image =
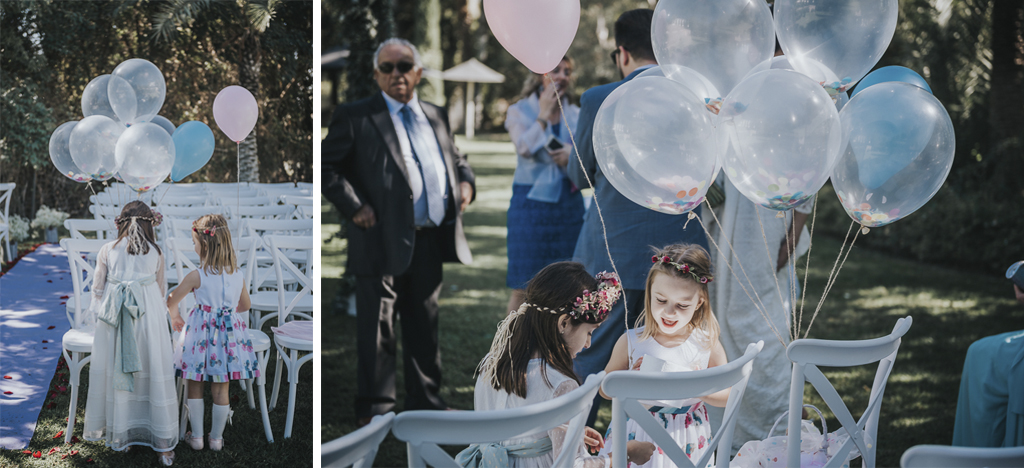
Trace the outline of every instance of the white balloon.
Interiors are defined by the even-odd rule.
[[[73,129],[80,122],[76,121],[70,121],[61,125],[53,132],[49,141],[49,152],[52,162],[58,171],[67,177],[77,182],[87,182],[91,180],[90,176],[83,173],[83,171],[75,164],[70,151],[70,136]]]
[[[153,118],[151,122],[160,126],[164,128],[167,133],[173,136],[176,129],[176,126],[168,119],[162,116],[158,115]]]
[[[125,61],[118,65],[111,74],[114,76],[121,77],[129,83],[134,91],[137,99],[137,112],[132,121],[125,121],[126,125],[141,122],[149,122],[157,115],[165,99],[166,84],[161,72],[153,63],[143,59],[134,58]]]
[[[72,129],[69,141],[69,149],[74,163],[88,176],[98,181],[103,181],[109,179],[118,171],[119,165],[115,155],[115,148],[118,138],[124,131],[124,127],[108,117],[100,115],[92,115],[84,118]]]
[[[117,142],[115,151],[116,157],[120,164],[119,174],[125,183],[134,190],[141,192],[147,191],[159,185],[170,173],[174,163],[175,149],[172,137],[161,126],[154,123],[145,122],[136,124],[128,128]]]
[[[134,122],[137,115],[138,107],[138,101],[136,93],[129,82],[118,76],[111,75],[108,81],[107,88],[107,94],[111,108],[116,114],[116,120],[120,123],[130,124]]]
[[[689,67],[707,78],[720,93],[728,93],[756,65],[770,58],[774,54],[775,35],[772,17],[766,2],[758,0],[661,0],[655,9],[651,30],[654,53],[659,64]]]

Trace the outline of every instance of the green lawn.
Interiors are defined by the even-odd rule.
[[[1019,328],[1024,321],[1024,308],[1014,302],[1011,284],[1003,278],[963,272],[952,267],[922,264],[854,247],[812,328],[810,337],[828,339],[865,339],[888,334],[899,317],[912,316],[915,323],[904,339],[884,396],[879,433],[878,466],[898,466],[901,453],[915,444],[950,444],[960,377],[967,347],[978,338]],[[515,159],[511,144],[506,141],[458,141],[477,174],[478,197],[465,214],[466,233],[476,260],[472,265],[446,264],[441,304],[440,333],[445,376],[442,394],[451,407],[469,409],[473,407],[473,369],[489,347],[497,323],[504,315],[509,292],[504,285],[506,266],[505,223]],[[325,203],[323,207],[323,316],[324,330],[322,347],[323,397],[322,441],[328,441],[354,431],[355,357],[355,318],[332,310],[345,258],[345,240],[329,238],[340,229],[338,213]],[[804,322],[816,306],[842,242],[819,235],[814,238]],[[871,367],[825,371],[857,418],[866,404],[875,368]],[[379,451],[376,466],[405,466],[405,447],[389,435]],[[831,429],[839,425],[808,384],[806,399],[826,412]],[[605,405],[597,425],[602,432],[610,419],[610,410]],[[400,402],[403,397],[402,370],[397,375]]]

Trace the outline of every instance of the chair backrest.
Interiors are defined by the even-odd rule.
[[[749,344],[741,357],[727,364],[697,371],[675,372],[613,371],[606,376],[602,385],[603,392],[613,399],[612,439],[613,466],[626,466],[626,451],[618,449],[626,445],[626,422],[627,417],[637,422],[665,454],[679,467],[705,467],[717,450],[716,466],[728,468],[731,451],[731,440],[738,412],[752,368],[754,359],[763,348],[763,341]],[[730,388],[728,401],[722,421],[717,432],[709,442],[708,449],[699,461],[693,462],[665,429],[638,400],[676,400],[700,397]]]
[[[311,236],[313,233],[314,224],[312,219],[298,220],[257,219],[256,219],[247,219],[248,232],[252,235],[288,235]]]
[[[189,207],[169,206],[164,206],[158,209],[165,218],[187,219],[193,221],[201,216],[208,214],[219,214],[226,215],[226,211],[223,207],[217,206],[193,206]]]
[[[198,217],[193,219],[173,217],[174,218],[165,218],[166,228],[164,232],[167,238],[191,238],[192,232],[192,224]],[[247,226],[247,220],[241,219],[227,219],[227,223],[232,239],[248,235],[249,230]]]
[[[76,329],[81,328],[82,323],[84,300],[93,283],[95,267],[84,257],[89,253],[99,252],[102,247],[111,241],[107,240],[77,239],[65,238],[60,241],[61,247],[66,251],[68,259],[73,285],[73,293],[75,300],[74,312],[67,311],[69,322],[72,327]]]
[[[306,251],[308,260],[312,254],[314,243],[312,236],[287,236],[269,235],[262,238],[266,242],[273,259],[278,291],[278,326],[283,325],[292,314],[312,321],[312,316],[307,314],[294,312],[295,308],[305,296],[313,297],[314,289],[314,283],[311,278],[316,277],[311,268],[308,275],[298,268],[287,255],[285,250],[298,251]],[[297,282],[296,294],[289,300],[284,285],[285,278],[284,274],[286,270]],[[311,265],[315,262],[309,261],[307,265]]]
[[[900,464],[901,468],[981,468],[985,467],[996,468],[1018,468],[1024,466],[1024,446],[1012,447],[968,447],[933,445],[918,445],[910,448],[901,457]]]
[[[157,210],[160,211],[161,207],[174,206],[180,207],[197,206],[207,206],[209,199],[206,195],[187,195],[180,193],[169,192],[164,196],[156,199],[158,206]]]
[[[395,416],[394,411],[381,415],[375,416],[369,424],[349,434],[325,443],[321,445],[321,466],[333,468],[353,466],[354,468],[371,467],[376,456],[380,444],[390,430]]]
[[[16,186],[16,183],[0,183],[0,224],[10,224],[9,215],[9,207],[11,200],[13,191]]]
[[[317,207],[318,197],[293,195],[282,195],[280,198],[284,204],[294,206],[295,208],[292,216],[297,219],[312,219],[314,216],[314,211]]]
[[[112,219],[66,219],[63,226],[67,228],[70,234],[72,239],[88,239],[82,232],[94,232],[96,239],[114,240],[117,236],[117,227]]]
[[[120,214],[122,207],[115,205],[97,204],[89,205],[89,211],[94,214],[95,219],[113,219]]]
[[[258,189],[243,186],[241,187],[236,187],[235,184],[223,184],[221,185],[207,185],[205,188],[206,192],[213,198],[225,198],[235,200],[239,200],[246,197],[252,197],[259,196],[259,192]]]
[[[249,206],[243,204],[239,206],[232,204],[223,205],[233,218],[275,219],[279,219],[284,220],[289,219],[291,214],[294,210],[294,206],[288,205]]]
[[[605,375],[604,371],[589,376],[580,387],[564,395],[550,400],[513,409],[485,411],[454,411],[416,410],[403,412],[396,417],[391,430],[396,438],[407,443],[409,467],[431,466],[438,467],[459,467],[455,462],[439,445],[454,445],[496,443],[546,431],[570,421],[565,440],[573,443],[566,442],[559,457],[551,464],[555,467],[567,467],[572,465],[580,445],[583,441],[583,431],[590,407]]]
[[[227,195],[219,192],[212,196],[215,204],[226,207],[241,206],[263,206],[276,205],[276,199],[272,200],[270,197],[260,195],[236,197],[234,194]]]
[[[852,449],[856,446],[863,458],[863,467],[874,468],[877,443],[878,418],[886,384],[903,337],[912,326],[912,317],[898,319],[890,335],[874,339],[842,341],[838,340],[803,339],[792,341],[787,348],[787,355],[793,363],[789,408],[788,433],[799,435],[805,380],[810,382],[851,437],[835,453],[825,466],[832,467],[842,465]],[[878,363],[867,406],[859,420],[855,420],[839,394],[818,367],[851,367],[871,364]],[[787,462],[790,467],[799,466],[799,456],[800,444],[790,442],[787,446]]]

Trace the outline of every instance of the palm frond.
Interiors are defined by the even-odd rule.
[[[276,9],[282,4],[281,0],[252,0],[246,6],[246,13],[249,19],[251,25],[254,30],[261,33],[266,30],[274,16]]]
[[[209,7],[210,0],[168,0],[162,4],[153,19],[153,29],[154,35],[157,41],[168,41],[173,37],[176,30],[179,26],[189,23],[204,9]]]

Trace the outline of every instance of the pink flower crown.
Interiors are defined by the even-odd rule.
[[[198,234],[200,233],[208,235],[214,238],[218,225],[212,225],[212,226],[200,229],[200,228],[196,226],[196,222],[193,222],[192,231]]]
[[[706,284],[712,282],[713,278],[706,275],[704,276],[698,275],[690,265],[683,263],[679,263],[673,262],[669,256],[656,256],[652,256],[652,263],[656,264],[660,263],[672,266],[677,270],[686,274],[690,274],[694,280],[702,284]]]
[[[162,222],[163,217],[162,214],[154,210],[153,209],[151,217],[139,216],[121,216],[119,215],[114,218],[115,225],[118,226],[123,222],[128,222],[134,219],[138,219],[151,222],[152,226],[155,227],[159,226]]]
[[[599,284],[597,290],[593,291],[586,290],[569,305],[554,309],[534,305],[537,309],[554,314],[559,314],[568,310],[568,315],[573,318],[588,323],[599,323],[605,319],[615,302],[620,298],[622,291],[621,281],[616,274],[603,271],[595,276]]]

